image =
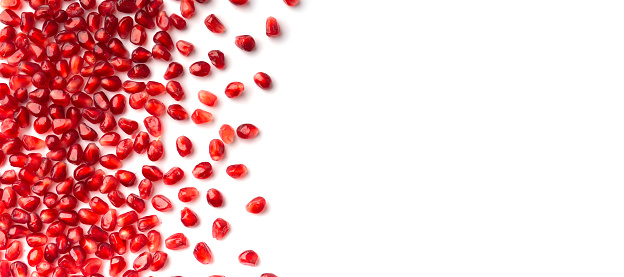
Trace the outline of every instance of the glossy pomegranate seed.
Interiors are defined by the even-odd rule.
[[[139,272],[148,269],[152,262],[152,255],[148,252],[143,252],[134,259],[133,266],[134,270]]]
[[[154,59],[166,61],[170,61],[171,59],[171,53],[162,45],[158,43],[154,45],[152,49],[152,55],[154,58]]]
[[[159,140],[155,140],[151,142],[150,141],[147,152],[148,158],[152,161],[157,161],[163,156],[164,152],[163,143]]]
[[[152,198],[151,202],[153,207],[157,210],[161,212],[166,212],[172,209],[172,205],[170,200],[164,196],[162,195],[156,195]]]
[[[192,0],[181,0],[180,8],[181,14],[184,18],[192,18],[194,14],[195,10],[194,1]]]
[[[210,52],[209,50],[208,56],[212,64],[217,68],[221,70],[225,68],[225,59],[224,55],[221,51],[217,50],[211,50]]]
[[[221,218],[217,218],[214,222],[212,228],[212,235],[215,239],[219,240],[223,239],[226,234],[228,233],[229,229],[229,223],[223,219]]]
[[[169,64],[164,75],[164,79],[166,80],[170,80],[180,76],[183,74],[183,69],[182,65],[176,62],[173,62]]]
[[[192,152],[192,142],[185,136],[181,136],[176,139],[176,147],[178,152],[181,157],[185,157],[191,154]]]
[[[143,79],[149,77],[151,72],[148,66],[144,64],[137,64],[128,71],[127,75],[129,78],[138,79]]]
[[[150,230],[147,234],[148,243],[147,246],[148,250],[153,253],[159,250],[160,250],[161,242],[161,235],[158,231],[152,230]]]
[[[225,93],[228,98],[233,98],[237,97],[243,92],[244,88],[244,84],[240,82],[233,82],[229,84],[228,85],[225,90]]]
[[[116,155],[120,160],[124,160],[125,159],[132,153],[133,149],[133,142],[132,140],[128,138],[129,139],[124,139],[119,142],[119,144],[117,144],[116,151],[115,150]]]
[[[199,192],[196,188],[192,187],[187,187],[179,190],[178,195],[179,200],[185,203],[190,202],[194,200],[199,196]]]
[[[142,10],[139,10],[135,15],[135,21],[142,26],[148,29],[153,29],[155,26],[154,20],[152,19],[150,15],[148,15],[146,11]]]
[[[193,251],[193,254],[198,261],[203,264],[209,264],[213,261],[213,256],[211,251],[205,242],[199,242],[195,247]]]
[[[226,173],[231,177],[235,179],[241,178],[245,176],[247,174],[247,170],[248,171],[246,166],[242,164],[233,164],[235,165],[231,165],[226,168]]]
[[[280,33],[280,27],[277,21],[274,17],[268,17],[266,21],[266,35],[269,37],[275,37],[279,35]]]
[[[262,197],[257,197],[253,199],[246,205],[246,210],[251,213],[256,214],[258,214],[262,212],[265,208],[266,204],[266,200]]]
[[[166,253],[159,251],[157,251],[153,254],[153,259],[151,267],[150,265],[150,270],[153,271],[157,271],[161,269],[165,264],[167,260],[168,255]]]
[[[188,240],[184,234],[180,233],[175,233],[167,238],[165,241],[165,245],[167,249],[174,250],[179,250],[188,247]]]
[[[112,247],[117,254],[122,255],[127,252],[126,242],[120,236],[118,232],[114,232],[109,235],[109,242]]]
[[[188,114],[184,108],[180,105],[176,104],[172,104],[174,105],[170,105],[167,109],[167,112],[172,119],[176,120],[185,120],[189,118]]]
[[[104,167],[108,169],[116,169],[120,168],[122,164],[121,161],[116,155],[112,154],[107,154],[109,155],[105,155],[100,158],[100,164]]]
[[[170,15],[170,19],[171,23],[176,29],[180,30],[184,30],[186,27],[186,22],[183,17],[180,16],[174,13]]]
[[[91,225],[95,224],[100,220],[99,215],[94,212],[90,209],[80,209],[78,213],[78,217],[80,222],[87,225]]]
[[[160,11],[156,17],[156,24],[161,30],[165,31],[169,30],[170,26],[170,22],[169,17],[168,17],[166,12],[164,11]]]
[[[249,52],[253,51],[255,47],[255,41],[252,36],[247,35],[243,35],[241,36],[237,36],[235,39],[235,45],[242,50]]]
[[[196,109],[192,114],[191,117],[192,121],[196,124],[201,124],[209,122],[212,122],[213,118],[212,114],[206,111],[200,109]]]
[[[117,220],[117,225],[120,227],[124,227],[134,223],[138,221],[138,216],[136,212],[134,211],[131,211],[118,215]]]
[[[185,227],[193,227],[197,225],[198,223],[198,218],[196,214],[191,210],[186,207],[182,209],[181,214],[181,221]]]
[[[212,175],[213,171],[211,164],[208,162],[202,162],[197,165],[194,168],[192,172],[193,176],[198,179],[206,179]]]
[[[251,124],[242,124],[237,128],[236,132],[238,136],[239,137],[243,139],[252,139],[258,136],[259,130],[257,127]]]
[[[103,135],[102,136],[99,140],[100,145],[105,146],[116,146],[119,142],[121,138],[119,134],[114,132],[110,132]]]
[[[116,94],[111,98],[110,105],[110,110],[113,114],[117,115],[122,113],[125,109],[126,103],[125,105],[126,100],[124,95],[120,94]]]
[[[101,260],[97,258],[91,258],[86,260],[82,266],[82,273],[87,276],[90,276],[99,272],[101,268],[102,264]]]
[[[201,77],[207,76],[210,72],[210,66],[207,62],[201,61],[199,61],[192,64],[189,69],[189,72],[193,75]]]
[[[145,92],[139,92],[132,94],[129,98],[129,103],[130,107],[136,110],[139,109],[143,108],[145,104],[149,97],[149,95]]]
[[[265,73],[261,72],[259,72],[254,75],[254,81],[260,88],[265,89],[265,90],[270,88],[272,84],[272,80],[271,80],[270,76]]]
[[[229,125],[225,124],[220,127],[219,132],[221,139],[225,144],[230,144],[234,141],[235,135],[234,129]]]
[[[284,0],[284,1],[287,5],[292,7],[297,5],[299,2],[299,0]]]
[[[149,134],[153,136],[154,137],[160,137],[162,133],[162,127],[160,121],[158,117],[150,116],[149,116],[144,119],[144,124]]]
[[[21,256],[22,252],[22,246],[20,242],[21,241],[14,240],[10,242],[5,250],[5,256],[6,260],[11,261],[18,259]]]
[[[120,118],[118,124],[119,126],[126,134],[131,135],[137,130],[139,126],[137,122],[133,120],[124,118]]]
[[[144,165],[142,168],[142,173],[144,177],[152,181],[158,181],[162,179],[163,178],[163,174],[161,170],[157,167],[156,166],[152,166]]]
[[[142,199],[149,199],[153,191],[153,184],[150,180],[146,179],[144,179],[140,181],[138,186],[139,194]]]
[[[252,266],[256,266],[259,258],[257,253],[255,251],[251,250],[246,250],[239,255],[239,262],[244,265]]]
[[[220,21],[214,14],[211,14],[205,18],[204,23],[208,29],[209,30],[214,33],[222,33],[226,30],[224,26]]]
[[[160,222],[159,218],[155,215],[149,215],[151,216],[147,216],[140,218],[137,224],[138,229],[140,232],[144,232],[149,230],[159,225],[161,223]]]
[[[218,161],[222,159],[224,157],[225,149],[224,143],[221,140],[217,139],[213,139],[209,144],[209,153],[211,157],[214,161]]]
[[[157,82],[149,81],[146,85],[146,90],[149,95],[154,96],[159,95],[165,92],[166,89],[165,85],[162,84]]]
[[[198,98],[201,103],[208,106],[212,107],[216,105],[217,101],[217,96],[212,93],[208,91],[202,90],[201,89],[198,93]]]
[[[133,148],[136,153],[140,154],[144,153],[147,148],[149,144],[149,137],[148,133],[144,132],[138,132],[136,136],[134,142]]]
[[[114,257],[110,260],[109,273],[110,276],[116,277],[125,269],[126,265],[125,259],[124,258],[120,256],[115,256],[117,257]]]
[[[166,108],[164,104],[160,101],[156,99],[149,99],[146,103],[144,107],[147,112],[152,115],[158,117],[164,114],[166,110]]]
[[[27,277],[28,275],[28,268],[26,264],[20,261],[15,261],[17,262],[14,262],[10,265],[11,273],[13,277]]]
[[[218,189],[210,188],[212,189],[209,189],[206,196],[208,204],[209,204],[214,207],[221,207],[223,204],[223,197],[220,191],[216,190]]]
[[[175,43],[176,47],[180,53],[184,56],[189,56],[194,50],[194,46],[192,43],[182,40],[180,40]]]
[[[135,194],[131,194],[127,197],[126,201],[129,207],[136,211],[136,212],[141,213],[145,211],[145,204],[144,200],[139,197],[139,196]]]

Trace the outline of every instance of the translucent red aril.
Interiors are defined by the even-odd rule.
[[[162,133],[162,127],[160,121],[157,117],[151,116],[149,116],[144,119],[144,124],[149,134],[153,136],[154,137],[160,137]]]
[[[206,196],[208,204],[209,204],[214,207],[221,207],[223,204],[223,197],[220,191],[216,190],[218,189],[210,188],[212,189],[209,189]]]
[[[189,72],[193,75],[201,77],[207,76],[210,72],[210,66],[207,62],[201,61],[200,61],[193,63],[189,68]]]
[[[132,29],[130,33],[130,42],[136,45],[144,45],[147,38],[147,36],[145,28],[139,25],[135,25]]]
[[[147,112],[152,115],[158,117],[164,114],[166,110],[166,108],[164,104],[160,101],[152,98],[147,101],[144,107]]]
[[[261,88],[266,90],[270,88],[272,84],[272,81],[269,75],[265,73],[261,72],[259,72],[254,75],[254,82]]]
[[[156,19],[156,24],[161,30],[165,31],[169,30],[170,26],[170,22],[169,17],[168,17],[166,12],[165,11],[161,11],[157,14]]]
[[[126,267],[126,263],[124,258],[120,256],[115,256],[117,257],[114,257],[110,260],[109,275],[113,277],[117,277],[125,268]]]
[[[208,52],[208,56],[212,64],[217,68],[221,70],[225,68],[225,59],[224,55],[221,51],[217,50],[212,50]]]
[[[182,40],[180,40],[176,42],[176,47],[180,53],[184,56],[188,56],[192,53],[194,49],[194,45],[192,43]]]
[[[146,84],[146,90],[149,95],[154,96],[159,95],[165,92],[166,90],[166,86],[158,82],[150,81]]]
[[[182,209],[181,214],[181,221],[185,227],[193,227],[197,225],[198,223],[198,218],[196,214],[191,210],[186,207]]]
[[[151,72],[148,66],[144,64],[138,64],[133,67],[127,72],[127,76],[130,78],[137,79],[143,79],[149,77]]]
[[[228,98],[234,98],[239,96],[244,90],[244,84],[240,82],[233,82],[229,84],[228,85],[225,90],[225,93]]]
[[[233,128],[229,125],[225,124],[220,127],[219,132],[221,139],[225,144],[231,144],[234,140],[235,136],[235,132]]]
[[[134,270],[139,271],[147,270],[151,264],[152,262],[152,255],[148,252],[144,252],[137,256],[134,261],[133,266]]]
[[[165,247],[171,250],[179,250],[188,247],[188,240],[184,234],[180,233],[177,233],[170,236],[165,240]]]
[[[152,252],[153,253],[159,250],[160,250],[161,244],[161,235],[158,231],[152,230],[150,230],[147,234],[148,243],[147,245],[148,251]]]
[[[181,136],[176,139],[176,147],[178,152],[181,157],[185,157],[191,154],[192,152],[192,143],[189,138],[185,136]]]
[[[153,191],[153,184],[150,180],[146,179],[144,179],[140,181],[138,186],[139,194],[142,199],[149,199]]]
[[[242,139],[251,139],[255,138],[259,134],[259,130],[257,127],[252,124],[241,124],[236,130],[236,134]]]
[[[268,17],[266,21],[266,33],[268,37],[275,37],[279,35],[280,33],[280,27],[277,21],[274,17]]]
[[[229,230],[229,223],[223,219],[222,218],[218,218],[213,222],[212,231],[212,236],[217,240],[222,240]]]
[[[198,261],[203,264],[209,264],[213,261],[213,256],[211,251],[205,242],[199,242],[195,247],[193,251],[193,254]]]
[[[241,178],[245,176],[247,174],[247,170],[248,171],[246,166],[242,164],[233,164],[235,165],[231,165],[226,168],[226,173],[231,177],[235,179]]]
[[[166,80],[170,80],[175,78],[178,77],[183,74],[183,69],[182,65],[176,62],[173,62],[169,64],[164,75],[164,79]]]
[[[164,152],[163,143],[159,140],[155,140],[151,142],[150,141],[147,152],[148,158],[152,161],[157,161],[163,156]]]
[[[253,199],[246,205],[246,210],[250,213],[257,214],[261,213],[265,208],[266,204],[266,200],[262,197],[257,197]]]
[[[172,104],[174,105],[170,105],[167,109],[167,114],[172,118],[175,120],[184,120],[188,119],[189,116],[185,109],[180,105],[176,104]]]
[[[162,179],[163,178],[163,174],[161,170],[157,167],[156,166],[152,166],[144,165],[142,168],[142,173],[144,177],[152,181],[158,181]]]
[[[218,161],[222,159],[223,159],[225,152],[225,148],[224,144],[221,140],[217,139],[214,139],[210,141],[209,146],[209,153],[213,161]]]
[[[192,121],[196,124],[201,124],[209,122],[212,122],[213,118],[212,114],[206,111],[200,109],[196,109],[192,114],[191,117]]]
[[[126,202],[129,207],[136,211],[136,212],[141,213],[145,211],[145,204],[144,200],[139,197],[139,196],[135,194],[131,194],[127,196]]]
[[[109,211],[104,214],[101,218],[101,222],[100,225],[103,230],[108,231],[114,231],[117,225],[117,214],[116,210],[112,209],[109,210]]]
[[[134,109],[139,109],[143,108],[145,104],[149,97],[149,95],[145,92],[140,92],[132,94],[129,98],[129,106]]]
[[[120,118],[118,124],[119,126],[126,134],[131,135],[137,130],[139,126],[137,122],[133,120],[124,118]]]
[[[208,91],[202,90],[201,89],[198,93],[198,98],[201,103],[208,106],[212,107],[216,105],[217,101],[217,96],[212,93]]]
[[[239,255],[239,262],[244,265],[252,266],[256,266],[259,258],[257,253],[255,251],[251,250],[246,250]]]
[[[181,188],[178,193],[178,197],[180,201],[185,203],[188,202],[194,201],[199,196],[199,192],[196,188],[192,187],[184,187],[186,188]]]
[[[172,167],[168,172],[164,174],[163,178],[163,182],[167,185],[173,185],[180,181],[184,176],[184,172],[181,168],[177,167]]]
[[[132,253],[136,253],[142,250],[147,244],[147,238],[145,235],[141,234],[136,234],[132,236],[131,237],[129,247]],[[134,227],[133,226],[132,229],[135,233]]]
[[[161,212],[166,212],[172,209],[172,205],[170,200],[166,197],[162,195],[156,195],[152,198],[151,202],[153,207],[157,210]]]
[[[255,47],[255,41],[252,36],[248,35],[240,35],[242,36],[237,36],[235,39],[235,45],[242,50],[249,52],[253,51]]]
[[[192,172],[193,176],[198,179],[206,179],[212,175],[213,171],[211,164],[208,162],[202,162],[197,165],[194,168]]]
[[[122,140],[117,144],[115,153],[120,160],[126,159],[132,152],[133,148],[133,142],[131,139],[127,138]]]
[[[226,30],[224,26],[220,21],[214,14],[211,14],[205,18],[204,23],[208,29],[209,30],[214,33],[222,33]]]

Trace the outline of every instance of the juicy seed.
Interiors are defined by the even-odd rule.
[[[238,179],[243,177],[247,174],[247,170],[248,171],[246,166],[242,164],[233,164],[235,165],[231,165],[226,168],[226,173],[231,177],[235,179]]]
[[[193,251],[193,254],[198,261],[203,264],[209,264],[211,263],[213,259],[211,250],[209,248],[205,242],[199,242],[195,247]]]
[[[236,132],[238,136],[242,139],[252,139],[256,137],[259,133],[259,129],[255,126],[252,124],[242,124],[237,128]]]
[[[214,33],[222,33],[226,30],[224,26],[220,21],[214,14],[210,14],[205,18],[204,23],[208,29],[209,30]]]
[[[257,197],[253,199],[246,205],[246,210],[250,213],[257,214],[261,213],[265,208],[266,204],[266,200],[262,197]]]
[[[230,125],[225,124],[220,127],[219,134],[221,138],[221,139],[225,144],[229,144],[233,143],[235,135],[235,131],[234,130]]]
[[[235,45],[242,50],[249,52],[253,51],[255,47],[255,41],[252,36],[248,35],[243,35],[241,36],[237,36],[235,39]]]
[[[239,255],[239,262],[244,265],[252,266],[256,266],[259,258],[257,253],[255,251],[251,250],[246,250]]]
[[[280,33],[280,27],[277,21],[274,17],[268,17],[266,23],[266,35],[269,37],[275,37],[279,35]]]
[[[254,75],[254,82],[261,88],[266,90],[271,88],[272,82],[272,81],[269,75],[265,73],[261,72],[259,72]]]
[[[212,236],[217,240],[222,240],[229,230],[229,223],[223,219],[221,218],[217,218],[214,222],[212,228]]]
[[[244,88],[244,84],[240,82],[233,82],[229,84],[228,85],[225,90],[225,93],[228,98],[233,98],[237,97],[243,92]]]

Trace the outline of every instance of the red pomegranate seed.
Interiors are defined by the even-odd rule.
[[[139,194],[142,199],[149,199],[153,191],[153,184],[150,180],[146,179],[144,179],[140,181],[138,186]]]
[[[260,276],[261,277],[276,277],[278,276],[272,273],[265,273]]]
[[[170,80],[180,76],[183,74],[183,69],[182,65],[176,62],[171,62],[173,63],[170,63],[164,75],[164,79],[166,80]]]
[[[148,251],[152,252],[153,253],[159,250],[160,250],[161,242],[161,235],[158,231],[152,230],[150,230],[147,234],[148,243],[147,245]]]
[[[132,29],[130,33],[130,42],[136,45],[140,46],[144,44],[147,38],[147,36],[145,28],[139,25],[135,25]]]
[[[188,240],[184,234],[180,233],[177,233],[170,236],[165,240],[165,247],[171,250],[179,250],[188,247]]]
[[[184,108],[180,105],[176,104],[172,104],[174,105],[170,105],[167,109],[167,112],[172,119],[176,120],[185,120],[189,118],[188,114]]]
[[[148,252],[144,252],[135,258],[135,259],[133,263],[133,269],[138,272],[143,271],[148,269],[152,262],[152,255]]]
[[[157,271],[161,269],[165,264],[167,260],[168,255],[166,253],[159,251],[157,251],[153,254],[153,259],[151,267],[150,265],[150,270],[153,271]]]
[[[212,93],[208,91],[202,90],[201,89],[198,93],[198,98],[201,103],[208,106],[212,107],[216,105],[217,101],[217,96]]]
[[[199,61],[192,64],[189,69],[189,72],[193,75],[201,77],[207,76],[210,72],[210,66],[207,62],[201,61]]]
[[[158,181],[162,179],[163,178],[163,174],[161,170],[157,167],[156,166],[152,166],[144,165],[142,168],[142,173],[144,177],[152,181]]]
[[[239,262],[244,265],[252,266],[256,266],[259,258],[257,253],[255,251],[251,250],[246,250],[239,255]]]
[[[292,7],[297,5],[299,2],[299,0],[284,0],[284,1],[287,5]]]
[[[5,251],[5,256],[6,260],[11,261],[18,259],[21,255],[22,251],[22,247],[20,242],[16,240],[12,240],[8,245]]]
[[[226,144],[231,144],[234,140],[235,134],[234,129],[229,125],[225,124],[220,127],[219,134],[221,138],[222,141]]]
[[[212,122],[213,118],[212,114],[206,111],[200,109],[196,109],[192,114],[191,117],[192,121],[196,124],[201,124],[209,122]]]
[[[116,146],[119,142],[121,138],[120,135],[114,132],[111,132],[103,134],[99,141],[100,145],[105,146]]]
[[[205,18],[204,23],[208,29],[209,30],[214,33],[222,33],[226,30],[224,26],[220,21],[214,14],[211,14]]]
[[[134,211],[131,211],[118,215],[117,220],[117,224],[119,227],[123,227],[128,226],[138,221],[138,214]]]
[[[164,196],[162,195],[156,195],[152,198],[151,202],[153,207],[157,210],[161,212],[166,212],[171,210],[172,209],[172,205],[170,200]]]
[[[198,218],[196,214],[191,210],[186,207],[182,209],[181,214],[181,221],[185,227],[193,227],[197,225],[198,223]]]
[[[205,242],[199,242],[195,247],[193,251],[193,254],[198,261],[203,264],[209,264],[213,261],[213,256],[211,251]]]
[[[148,158],[152,161],[157,161],[163,156],[164,152],[163,143],[159,140],[155,140],[151,142],[150,141],[147,152]]]
[[[228,98],[234,98],[239,96],[244,90],[244,84],[240,82],[233,82],[229,84],[228,85],[225,90],[225,93]]]
[[[185,18],[192,18],[194,14],[195,10],[194,1],[192,0],[182,0],[180,6],[181,15]]]
[[[114,232],[109,235],[109,242],[110,244],[118,255],[122,255],[126,253],[127,247],[126,248],[126,243],[120,236],[118,232]]]
[[[212,64],[217,68],[221,70],[225,68],[225,59],[224,55],[221,51],[217,50],[211,50],[210,52],[209,50],[208,56]]]
[[[217,218],[214,222],[212,228],[212,235],[216,240],[220,240],[224,238],[224,236],[228,233],[229,229],[229,223],[223,219],[221,218]]]
[[[125,268],[126,267],[126,263],[124,258],[120,256],[115,256],[117,257],[114,257],[110,260],[109,275],[115,277],[119,275]]]
[[[100,225],[103,230],[108,231],[112,231],[116,228],[117,222],[117,214],[116,210],[112,209],[109,210],[109,211],[104,214],[101,218],[101,222]]]
[[[162,84],[157,82],[149,81],[146,85],[146,90],[149,95],[154,96],[159,95],[165,92],[166,89],[165,85]]]
[[[147,244],[147,238],[145,235],[141,234],[135,234],[130,240],[130,242],[129,247],[132,253],[136,253],[142,250]]]
[[[101,157],[100,158],[100,164],[104,167],[108,169],[116,169],[120,168],[122,164],[121,161],[116,155],[112,154],[108,154]]]
[[[230,0],[231,3],[235,5],[243,5],[247,4],[248,0]]]
[[[243,35],[241,36],[237,36],[235,39],[235,45],[242,50],[249,52],[253,51],[255,47],[255,41],[252,36],[248,35]]]
[[[133,144],[132,140],[128,138],[129,139],[124,139],[120,141],[117,145],[116,149],[116,153],[117,157],[121,160],[126,159],[132,152],[133,148]]]
[[[223,159],[225,151],[225,147],[223,142],[221,140],[217,139],[213,139],[209,144],[209,153],[213,161],[218,161],[222,159]]]
[[[177,167],[172,167],[168,172],[164,174],[163,178],[163,182],[167,185],[173,185],[180,181],[184,176],[184,172],[181,168]]]
[[[266,90],[270,88],[272,84],[272,80],[271,80],[270,76],[265,73],[261,72],[259,72],[254,75],[254,82],[261,88]]]
[[[183,203],[194,201],[199,196],[199,192],[196,188],[192,187],[184,187],[186,188],[181,188],[178,193],[178,197],[180,201],[185,202]]]
[[[161,30],[165,31],[169,30],[170,26],[170,22],[169,17],[168,17],[166,12],[164,11],[160,11],[156,17],[156,24]]]
[[[266,35],[269,37],[275,37],[279,35],[280,33],[280,27],[277,21],[274,17],[268,17],[266,21]]]
[[[139,109],[143,108],[145,104],[149,97],[149,95],[145,92],[139,92],[132,94],[129,98],[129,103],[130,107],[136,110]]]
[[[226,173],[231,177],[235,179],[241,178],[245,176],[247,174],[247,170],[248,171],[246,166],[242,164],[233,164],[235,165],[231,165],[226,168]]]
[[[197,165],[194,168],[192,172],[193,176],[198,179],[206,179],[210,177],[212,175],[213,171],[211,164],[208,162],[202,162]]]
[[[209,204],[214,207],[221,207],[223,204],[223,197],[220,191],[219,191],[216,189],[212,188],[208,190],[207,195],[206,194],[208,204]]]
[[[148,66],[144,64],[138,64],[134,66],[126,73],[129,78],[138,79],[142,79],[146,78],[150,76],[151,72]]]
[[[149,116],[144,119],[144,124],[146,128],[150,135],[154,137],[160,137],[162,133],[162,129],[160,121],[157,117],[151,116]]]
[[[145,204],[144,200],[139,197],[139,196],[135,194],[131,194],[127,196],[126,202],[130,208],[131,208],[137,212],[140,213],[144,212],[146,207]]]
[[[166,108],[164,104],[160,101],[152,98],[147,101],[144,107],[147,112],[152,115],[158,117],[164,114],[166,110]]]
[[[242,139],[252,139],[258,136],[259,130],[257,127],[251,124],[242,124],[237,128],[236,132],[238,136]]]
[[[265,208],[266,204],[266,200],[262,197],[257,197],[253,199],[246,205],[246,210],[251,213],[256,214],[258,214],[262,212]]]
[[[194,50],[194,46],[192,43],[182,40],[180,40],[175,43],[176,47],[180,53],[184,56],[189,56]]]
[[[185,136],[181,136],[176,139],[176,147],[178,152],[181,157],[185,157],[191,154],[192,152],[192,142]]]
[[[137,130],[139,126],[137,122],[133,120],[124,118],[120,118],[118,124],[119,126],[126,134],[131,135]]]
[[[110,103],[111,105],[110,110],[113,114],[117,115],[122,113],[125,109],[126,103],[125,105],[126,100],[124,95],[120,94],[115,94],[111,99]]]

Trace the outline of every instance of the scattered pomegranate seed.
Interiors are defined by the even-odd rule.
[[[222,33],[226,30],[224,26],[217,17],[213,14],[212,14],[210,15],[209,15],[205,18],[204,23],[208,29],[209,30],[214,33]]]
[[[206,197],[207,197],[207,201],[211,206],[216,207],[221,207],[223,204],[223,197],[220,191],[217,190],[213,188],[212,188],[208,190]]]
[[[191,154],[192,152],[192,142],[185,136],[181,136],[176,139],[176,144],[177,150],[179,154],[181,157],[185,157]]]
[[[170,200],[164,196],[160,195],[157,195],[152,198],[151,202],[153,207],[157,210],[161,212],[166,212],[171,210],[172,209],[172,205]]]
[[[272,82],[270,76],[265,73],[261,72],[259,72],[254,75],[254,82],[261,88],[266,90],[270,88],[271,88]]]
[[[235,45],[242,50],[249,52],[253,51],[255,47],[255,41],[252,36],[248,35],[243,35],[241,36],[237,36],[235,39]]]
[[[180,40],[176,42],[176,47],[180,53],[184,56],[188,56],[192,53],[194,49],[194,45],[192,43],[182,40]]]
[[[231,177],[235,179],[236,179],[244,177],[247,173],[247,168],[245,165],[241,164],[233,164],[235,165],[231,165],[226,168],[226,173]]]
[[[196,214],[191,210],[186,207],[182,209],[181,214],[181,221],[185,227],[193,227],[197,225],[198,223],[198,218]]]
[[[198,98],[201,103],[208,106],[212,107],[216,105],[217,103],[217,96],[212,93],[208,91],[202,90],[201,89],[198,93]]]
[[[279,35],[280,33],[280,27],[277,21],[274,17],[268,17],[266,23],[266,33],[268,37],[275,37]]]
[[[209,248],[205,242],[199,242],[195,247],[193,251],[193,254],[198,261],[203,264],[209,264],[212,262],[213,258],[211,250]]]
[[[194,168],[192,172],[193,176],[198,179],[206,179],[210,177],[212,175],[213,171],[211,164],[208,162],[202,162],[197,165]]]
[[[241,124],[236,130],[236,134],[242,139],[252,139],[258,136],[259,130],[257,127],[251,124]]]
[[[178,195],[179,200],[185,203],[190,202],[194,200],[199,196],[199,191],[195,188],[191,187],[187,187],[179,190]]]
[[[239,262],[244,265],[252,266],[256,266],[259,258],[257,253],[255,251],[251,250],[246,250],[239,255]]]
[[[249,213],[258,214],[262,212],[265,208],[266,204],[266,200],[262,197],[257,197],[252,200],[246,205],[246,209]]]
[[[217,68],[221,70],[223,70],[225,67],[225,57],[223,53],[221,51],[217,50],[211,50],[210,52],[209,50],[208,56],[212,64]]]
[[[297,5],[299,2],[299,0],[284,0],[284,1],[287,5],[292,7]]]
[[[165,241],[165,245],[168,249],[173,250],[179,250],[188,247],[188,240],[184,234],[180,233],[176,233],[168,237]]]
[[[228,98],[233,98],[237,97],[243,92],[244,88],[244,84],[239,82],[231,82],[226,88],[225,93]]]
[[[235,5],[243,5],[247,4],[248,0],[230,0],[231,3]]]
[[[192,114],[191,117],[192,121],[196,124],[201,124],[209,122],[212,122],[213,118],[212,114],[206,111],[200,109],[196,109]]]
[[[181,168],[177,167],[172,167],[168,172],[164,174],[163,178],[163,182],[167,185],[173,185],[180,181],[184,176],[184,172]]]
[[[214,222],[212,228],[212,235],[214,239],[221,240],[226,235],[229,230],[229,223],[223,219],[221,218],[217,218]]]
[[[176,62],[171,62],[173,63],[170,63],[164,75],[164,79],[166,80],[170,80],[180,76],[183,74],[183,69],[182,65]]]
[[[223,159],[225,151],[225,146],[223,142],[221,140],[217,139],[213,139],[209,144],[209,153],[213,161],[218,161],[222,159]]]
[[[210,72],[210,66],[207,62],[201,61],[200,61],[193,63],[189,68],[189,72],[193,75],[201,77],[207,76]]]

